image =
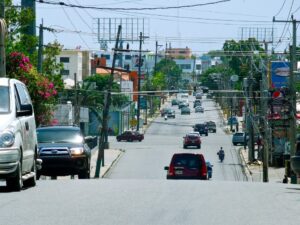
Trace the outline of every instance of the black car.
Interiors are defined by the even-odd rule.
[[[118,142],[123,141],[131,142],[133,141],[137,141],[141,142],[144,138],[144,135],[143,134],[138,132],[139,131],[125,131],[121,134],[116,136],[116,138]]]
[[[71,126],[50,126],[46,127],[37,128],[38,148],[38,158],[42,159],[42,169],[38,173],[38,179],[40,175],[42,175],[54,177],[59,176],[74,175],[78,175],[79,179],[86,179],[90,178],[90,171],[91,151],[86,143],[83,135],[79,127]]]
[[[194,131],[199,132],[200,135],[205,134],[207,137],[208,135],[208,128],[206,124],[204,123],[202,124],[196,124],[193,126],[194,130]]]
[[[181,108],[181,115],[186,115],[186,114],[190,115],[191,112],[189,107],[185,107]]]

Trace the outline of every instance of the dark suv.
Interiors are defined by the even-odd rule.
[[[73,175],[77,175],[81,179],[86,179],[90,178],[90,172],[91,150],[85,142],[84,136],[81,132],[79,127],[69,126],[51,126],[47,127],[42,127],[37,129],[38,147],[38,158],[42,159],[42,169],[40,170],[38,175],[42,175],[54,177],[58,176]]]
[[[199,132],[200,135],[205,134],[207,137],[208,135],[208,128],[206,124],[204,123],[202,124],[196,124],[193,126],[194,130],[194,131]]]
[[[207,168],[205,160],[203,155],[201,154],[185,153],[177,153],[173,155],[173,156],[169,167],[165,167],[164,169],[168,171],[167,175],[167,179],[199,179],[206,180],[208,175],[207,172]]]
[[[208,131],[214,133],[216,133],[216,123],[213,121],[208,121],[207,123],[206,121],[207,128],[208,126]]]

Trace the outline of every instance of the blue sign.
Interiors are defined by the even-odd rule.
[[[141,96],[140,99],[140,109],[147,109],[147,102],[146,98],[145,98]]]
[[[271,75],[272,87],[279,88],[283,87],[287,87],[289,85],[288,82],[289,77],[290,73],[290,62],[276,61],[278,62],[271,62]]]

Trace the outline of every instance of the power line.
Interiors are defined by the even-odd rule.
[[[284,1],[281,7],[277,13],[276,13],[275,17],[279,15],[283,8],[286,2],[286,0],[284,0]]]
[[[226,2],[228,2],[231,0],[222,0],[213,2],[194,4],[186,5],[174,6],[156,7],[152,7],[132,8],[121,8],[113,7],[115,8],[108,7],[104,7],[86,6],[82,6],[73,4],[69,4],[61,1],[60,2],[56,2],[41,0],[35,0],[36,2],[45,4],[54,5],[59,5],[68,7],[85,9],[102,10],[112,10],[110,11],[122,10],[126,11],[131,10],[138,10],[136,11],[145,10],[164,10],[173,9],[190,8],[204,6],[209,5],[213,5]]]

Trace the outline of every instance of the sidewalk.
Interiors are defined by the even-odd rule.
[[[262,182],[263,180],[263,165],[261,161],[257,161],[253,163],[249,163],[248,160],[248,149],[244,149],[242,146],[240,149],[240,156],[244,165],[243,165],[245,168],[245,172],[247,176],[249,181],[256,182]],[[285,173],[285,168],[269,167],[268,170],[268,174],[269,182],[276,183],[282,183]]]
[[[106,175],[109,170],[117,161],[121,156],[124,151],[125,150],[115,149],[105,149],[104,154],[104,166],[100,168],[100,178],[102,178]],[[92,150],[91,167],[91,178],[93,178],[95,174],[97,158],[98,156],[98,147],[97,147]]]

